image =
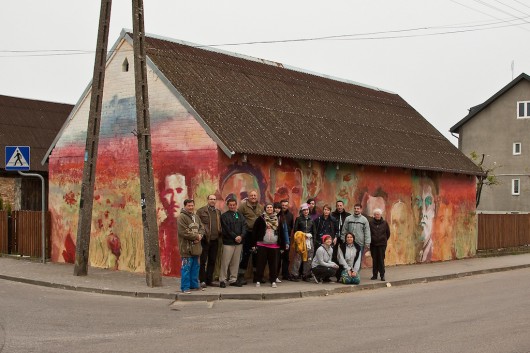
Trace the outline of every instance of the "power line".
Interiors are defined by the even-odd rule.
[[[326,36],[290,39],[242,42],[204,45],[198,45],[194,47],[198,48],[265,44],[289,43],[298,42],[329,40],[345,40],[350,41],[357,40],[377,40],[407,38],[445,35],[486,30],[522,25],[514,22],[524,21],[526,23],[530,23],[526,20],[530,15],[523,17],[517,17],[510,14],[511,19],[502,19],[485,13],[479,10],[474,9],[460,3],[455,0],[450,0],[457,4],[480,12],[496,19],[500,21],[472,25],[467,23],[439,26],[421,27],[397,30],[360,33]],[[21,55],[0,55],[0,58],[35,57],[67,56],[93,54],[95,51],[87,50],[54,49],[50,50],[0,50],[0,53],[12,53]],[[404,33],[443,29],[449,28],[463,28],[460,30],[453,30],[431,33],[403,34]],[[397,33],[401,35],[389,36],[379,36],[380,35]]]

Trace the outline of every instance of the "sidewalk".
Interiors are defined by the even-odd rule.
[[[282,281],[277,288],[271,288],[269,283],[263,284],[258,289],[249,281],[248,285],[239,288],[230,286],[226,288],[210,287],[203,291],[192,292],[192,294],[181,294],[179,279],[164,276],[161,287],[151,288],[146,285],[145,275],[141,274],[101,269],[89,267],[87,276],[81,277],[73,275],[74,265],[61,263],[41,263],[24,259],[5,257],[0,257],[0,280],[8,280],[55,288],[88,292],[146,298],[156,298],[186,301],[205,301],[233,299],[262,300],[300,298],[312,296],[322,296],[361,290],[428,282],[530,267],[530,253],[525,254],[483,258],[477,258],[425,264],[420,264],[388,267],[386,273],[386,282],[370,280],[371,269],[361,270],[361,284],[356,286],[333,283],[318,284],[312,283]]]

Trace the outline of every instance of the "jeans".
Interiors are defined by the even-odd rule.
[[[181,291],[187,291],[193,289],[199,288],[199,256],[193,256],[189,257],[182,257],[181,276]]]

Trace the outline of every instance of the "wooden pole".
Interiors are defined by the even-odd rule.
[[[148,91],[146,58],[145,51],[145,40],[143,0],[133,0],[133,35],[134,57],[135,85],[136,98],[137,130],[139,161],[141,192],[141,202],[144,244],[145,262],[146,282],[149,287],[162,286],[160,256],[159,251],[158,232],[152,160]]]
[[[87,276],[92,215],[94,189],[99,138],[104,82],[109,29],[112,0],[101,0],[101,6],[96,51],[93,75],[90,106],[84,160],[83,178],[81,188],[81,194],[79,210],[76,249],[74,273],[75,276]]]

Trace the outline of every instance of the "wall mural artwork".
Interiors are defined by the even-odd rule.
[[[229,158],[222,152],[194,118],[178,103],[169,105],[164,102],[176,101],[166,88],[156,87],[161,82],[153,82],[158,94],[151,107],[153,164],[162,273],[166,276],[179,276],[181,263],[178,248],[176,220],[186,198],[195,198],[197,208],[206,204],[207,195],[215,194],[218,200],[217,207],[225,211],[225,199],[235,197],[239,202],[247,197],[249,190],[257,190],[260,203],[289,199],[292,213],[298,216],[298,208],[309,198],[314,198],[320,213],[324,204],[330,204],[334,210],[336,200],[343,200],[347,212],[352,212],[354,203],[362,203],[366,216],[372,216],[374,208],[381,208],[391,228],[386,261],[388,265],[447,260],[474,256],[476,251],[475,183],[473,177],[443,173],[423,173],[400,168],[367,167],[312,161],[307,161],[262,157],[249,154],[244,163],[239,155]],[[139,198],[138,156],[136,138],[131,132],[136,128],[133,96],[120,97],[112,96],[105,99],[97,167],[89,261],[92,266],[143,273],[145,267],[143,236]],[[86,120],[81,117],[65,128],[49,160],[50,176],[49,206],[52,217],[51,257],[54,262],[74,262],[84,149],[83,124],[86,131]],[[79,111],[89,114],[84,104]],[[370,266],[369,257],[363,265]]]
[[[178,276],[180,272],[176,220],[186,198],[196,198],[197,208],[204,205],[208,194],[216,194],[219,200],[217,206],[225,211],[225,199],[235,197],[239,202],[247,197],[249,190],[257,190],[261,202],[289,199],[292,212],[297,216],[299,206],[310,197],[315,197],[319,211],[325,203],[334,206],[336,199],[344,200],[347,211],[351,212],[355,203],[362,203],[365,215],[370,216],[375,208],[380,208],[391,229],[386,261],[388,265],[447,260],[473,256],[476,250],[476,233],[474,199],[474,182],[469,177],[443,174],[435,178],[414,175],[410,172],[399,169],[365,168],[342,165],[338,171],[336,165],[314,162],[309,167],[306,161],[283,160],[281,167],[276,158],[249,156],[247,162],[227,158],[221,151],[173,151],[154,158],[155,175],[157,186],[157,210],[162,271],[165,276]],[[141,215],[138,200],[139,189],[137,173],[132,166],[136,163],[136,153],[130,153],[130,168],[120,163],[122,172],[118,173],[112,166],[117,161],[113,158],[101,158],[98,162],[98,176],[95,197],[90,259],[92,266],[142,272],[144,266]],[[65,163],[66,158],[51,158],[53,171],[50,192],[50,202],[53,220],[52,261],[74,262],[75,244],[80,174],[75,169],[82,168],[81,158],[75,163]],[[113,140],[114,144],[135,152],[134,140]],[[366,258],[363,266],[371,266],[370,259]],[[112,151],[112,147],[106,146],[107,152]]]

